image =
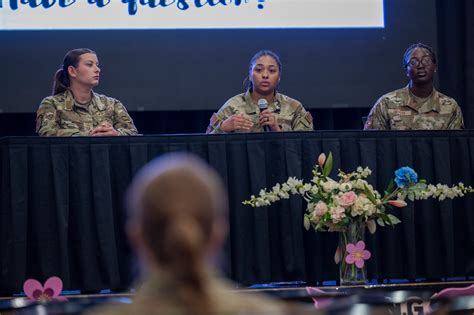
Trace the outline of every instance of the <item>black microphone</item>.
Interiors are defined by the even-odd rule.
[[[268,103],[266,99],[259,99],[258,102],[258,106],[261,112],[267,109],[268,107]],[[264,125],[263,128],[264,132],[270,132],[271,130],[269,126],[268,125]]]

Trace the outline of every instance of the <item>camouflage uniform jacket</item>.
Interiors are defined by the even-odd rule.
[[[118,131],[119,135],[133,135],[137,134],[137,130],[131,118],[122,103],[116,99],[112,98],[92,92],[92,99],[88,106],[82,106],[75,101],[72,92],[68,90],[64,92],[53,96],[46,97],[41,103],[37,111],[36,126],[36,132],[41,136],[88,136],[92,130],[100,125],[104,122],[108,122]]]
[[[133,298],[133,303],[129,304],[122,304],[112,303],[88,310],[85,315],[110,315],[151,314],[186,315],[195,314],[186,307],[176,294],[182,284],[175,280],[167,273],[164,272],[160,274],[154,273],[146,280]],[[212,314],[219,315],[258,314],[263,314],[282,315],[284,306],[281,302],[262,295],[252,294],[237,291],[229,282],[217,276],[206,277],[206,286],[212,309]]]
[[[284,131],[313,130],[313,120],[311,114],[305,110],[300,102],[282,94],[276,93],[274,101],[268,105],[268,109],[275,113],[277,118],[278,123],[283,132]],[[235,96],[230,99],[220,108],[218,112],[213,114],[208,127],[206,133],[225,133],[220,128],[222,122],[234,114],[244,113],[254,123],[249,132],[263,132],[263,128],[259,123],[260,110],[257,104],[252,100],[250,92],[246,92]]]
[[[393,130],[432,130],[455,129],[463,129],[464,125],[461,110],[455,100],[441,93],[434,89],[431,95],[427,99],[418,98],[412,94],[407,86],[384,95],[379,99],[371,110],[365,124],[364,129]]]

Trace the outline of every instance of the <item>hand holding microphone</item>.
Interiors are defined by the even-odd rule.
[[[259,123],[262,125],[264,132],[276,131],[280,131],[280,128],[277,122],[276,116],[268,108],[268,103],[266,99],[259,99],[257,103],[261,113],[260,112]]]

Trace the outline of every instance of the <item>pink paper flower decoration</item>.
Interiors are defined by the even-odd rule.
[[[41,302],[58,301],[66,301],[67,298],[60,296],[63,286],[62,280],[58,277],[51,277],[47,279],[43,287],[39,281],[34,279],[29,279],[25,281],[23,285],[23,289],[27,297],[32,300]]]
[[[438,293],[433,295],[432,298],[450,298],[462,296],[470,296],[474,295],[474,285],[471,285],[467,287],[456,287],[446,288],[442,290]]]
[[[314,305],[316,309],[320,309],[324,308],[329,305],[333,302],[333,298],[329,297],[331,296],[325,297],[324,295],[328,293],[320,289],[313,287],[306,287],[307,292],[311,297],[314,303]]]
[[[347,244],[346,249],[348,253],[348,254],[345,259],[346,263],[349,264],[355,264],[359,269],[363,268],[365,262],[363,261],[367,260],[371,257],[371,253],[367,250],[365,250],[365,242],[361,241],[360,241],[355,245],[351,243]]]

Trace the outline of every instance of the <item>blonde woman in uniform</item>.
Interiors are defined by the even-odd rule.
[[[213,265],[213,261],[220,252],[227,233],[227,201],[225,189],[216,172],[195,156],[176,153],[163,156],[151,162],[140,171],[133,181],[128,194],[129,215],[127,225],[128,237],[144,271],[142,277],[144,281],[131,304],[102,306],[97,309],[90,310],[89,314],[174,314],[178,315],[239,314],[283,314],[287,308],[282,303],[266,297],[254,295],[248,293],[234,292],[235,285],[221,278]]]

